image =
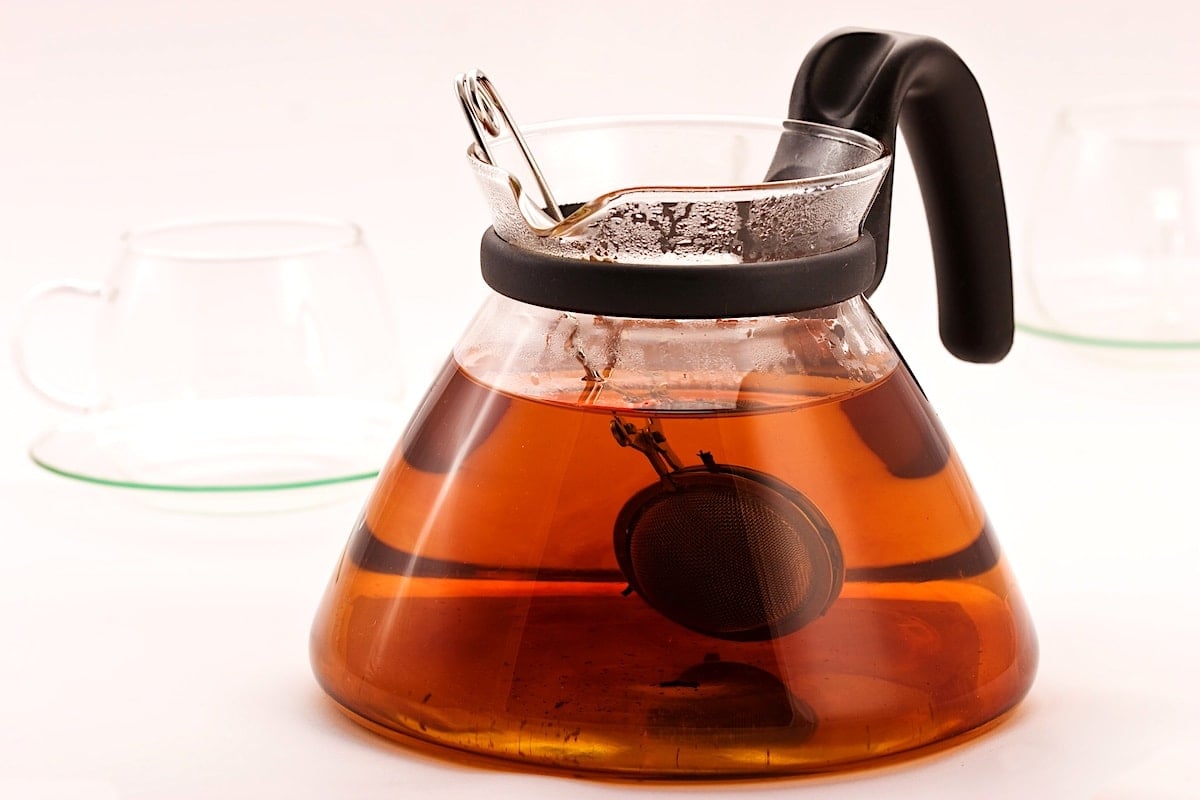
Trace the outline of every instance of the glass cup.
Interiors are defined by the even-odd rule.
[[[34,287],[27,298],[12,346],[19,372],[33,392],[77,414],[33,443],[33,460],[53,472],[102,484],[163,491],[212,492],[280,491],[344,483],[375,475],[395,437],[401,384],[396,356],[398,343],[378,270],[356,224],[320,218],[255,218],[172,223],[133,231],[122,237],[119,256],[107,282],[60,280]],[[72,295],[96,304],[95,327],[69,351],[79,356],[94,388],[63,386],[67,365],[44,358],[50,331],[37,321]]]
[[[1022,326],[1026,331],[1072,343],[1142,357],[1153,351],[1200,351],[1200,99],[1143,99],[1100,101],[1068,108],[1060,115],[1030,225],[1025,274],[1026,305],[1020,312]]]

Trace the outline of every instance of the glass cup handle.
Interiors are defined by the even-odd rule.
[[[33,392],[52,403],[74,411],[83,412],[94,410],[101,405],[102,397],[98,395],[86,395],[56,386],[53,381],[45,380],[41,373],[31,365],[25,344],[27,326],[33,317],[37,305],[55,295],[73,294],[103,301],[112,297],[114,290],[102,283],[78,280],[55,280],[35,286],[27,293],[19,310],[11,344],[13,358],[18,372],[25,383]]]

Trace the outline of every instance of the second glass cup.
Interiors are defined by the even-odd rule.
[[[1031,300],[1021,314],[1025,330],[1076,344],[1139,353],[1142,358],[1152,351],[1200,351],[1200,101],[1172,98],[1109,100],[1077,105],[1063,111],[1058,122],[1031,223],[1024,288]]]
[[[107,282],[53,281],[32,290],[13,346],[19,370],[34,392],[80,413],[34,443],[30,454],[39,465],[61,474],[98,483],[144,489],[206,491],[302,488],[369,477],[377,471],[394,434],[401,386],[394,323],[377,268],[356,224],[321,218],[252,218],[173,223],[126,233],[114,268]],[[80,339],[76,352],[95,352],[89,366],[97,391],[66,389],[50,375],[56,371],[36,358],[36,345],[51,333],[35,322],[44,302],[80,294],[98,303],[94,335]]]

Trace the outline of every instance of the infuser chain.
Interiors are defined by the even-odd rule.
[[[672,451],[657,419],[651,418],[641,429],[615,415],[609,427],[614,438],[620,446],[633,448],[644,454],[660,477],[670,481],[671,474],[682,470],[683,466],[677,455]]]

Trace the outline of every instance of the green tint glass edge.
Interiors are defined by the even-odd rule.
[[[105,478],[73,472],[55,467],[39,459],[34,453],[30,451],[29,458],[34,464],[52,474],[97,485],[119,488],[166,492],[197,493],[238,493],[280,491],[321,487],[370,479],[378,476],[380,470],[375,470],[336,477],[270,484],[212,485],[192,485],[188,486],[146,483]]]
[[[1044,338],[1061,342],[1096,347],[1131,350],[1164,350],[1179,351],[1200,349],[1200,341],[1164,341],[1113,339],[1094,337],[1049,329],[1023,322],[1016,322],[1016,328],[1021,331]]]

